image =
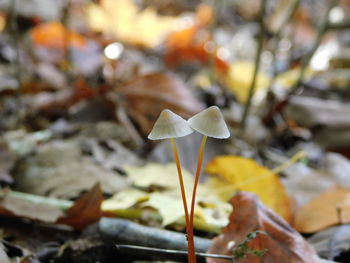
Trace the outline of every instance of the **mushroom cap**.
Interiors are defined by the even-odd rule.
[[[230,133],[225,122],[220,109],[216,106],[212,106],[208,108],[195,115],[188,120],[190,127],[206,136],[215,138],[220,139],[225,139],[230,137]]]
[[[154,125],[151,132],[148,136],[148,139],[153,140],[158,140],[162,139],[182,137],[192,133],[193,129],[189,125],[183,118],[169,110],[165,108],[161,113]]]

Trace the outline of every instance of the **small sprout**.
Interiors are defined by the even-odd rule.
[[[161,113],[154,125],[153,129],[148,136],[148,139],[152,140],[156,140],[182,137],[191,134],[193,131],[188,124],[183,118],[169,110],[165,108]]]
[[[254,239],[260,234],[267,234],[261,231],[255,231],[253,232],[252,232],[247,235],[245,240],[232,249],[233,253],[233,258],[237,260],[238,259],[247,257],[248,254],[250,254],[254,255],[258,257],[261,257],[266,254],[268,250],[267,249],[257,250],[251,249],[248,245],[249,242]]]
[[[227,127],[221,112],[217,106],[212,106],[197,114],[189,119],[188,122],[191,127],[198,132],[206,136],[215,138],[220,139],[225,139],[230,137],[230,133]]]

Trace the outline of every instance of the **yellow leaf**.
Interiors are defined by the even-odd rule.
[[[271,171],[255,162],[254,160],[241,157],[228,155],[229,156],[220,156],[211,161],[206,168],[206,172],[208,173],[217,175],[217,177],[211,179],[206,182],[207,192],[209,188],[225,201],[227,201],[232,197],[234,192],[239,190],[251,192],[257,194],[265,205],[276,212],[289,222],[291,221],[291,203],[285,190],[277,175]]]
[[[95,4],[91,4],[87,10],[88,18],[92,29],[98,31],[114,35],[115,37],[124,42],[131,44],[142,45],[148,47],[154,47],[160,44],[166,35],[176,29],[177,23],[176,24],[177,18],[169,16],[159,16],[154,8],[146,8],[145,10],[139,11],[133,0],[101,0],[99,5]]]
[[[237,97],[238,100],[242,103],[246,103],[248,96],[248,92],[252,81],[254,70],[254,63],[249,61],[239,61],[234,63],[230,66],[229,73],[226,80],[226,83],[229,89],[231,89]],[[268,76],[264,72],[258,71],[257,79],[255,91],[255,95],[260,92],[264,92],[268,87],[270,80]]]
[[[143,191],[135,189],[126,189],[114,195],[113,197],[103,201],[102,206],[102,210],[108,212],[113,212],[122,209],[126,209],[131,207],[137,203],[147,200],[149,198],[149,194]]]

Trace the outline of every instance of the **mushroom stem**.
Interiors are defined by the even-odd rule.
[[[174,138],[170,138],[170,139],[172,146],[174,158],[176,163],[179,180],[184,210],[185,216],[186,225],[186,229],[188,244],[188,262],[191,263],[193,262],[194,249],[193,236],[193,232],[190,228],[189,212],[188,211],[186,195],[183,179],[181,166],[178,153],[176,144],[176,140]],[[190,242],[190,238],[189,237],[192,232],[192,240],[193,242]]]
[[[193,255],[194,261],[192,262],[196,263],[196,260],[195,253],[193,227],[194,215],[195,201],[196,193],[202,166],[204,149],[207,140],[207,136],[203,136],[199,151],[198,157],[197,168],[196,172],[194,185],[192,193],[191,208],[190,213],[189,224],[189,228],[191,232],[188,235],[188,240],[189,244],[193,245]]]

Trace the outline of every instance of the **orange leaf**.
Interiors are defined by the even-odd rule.
[[[295,228],[300,232],[307,233],[311,233],[319,231],[327,227],[341,223],[350,223],[350,190],[345,189],[343,188],[337,187],[327,191],[299,209],[296,214],[295,224]]]
[[[62,48],[66,47],[66,45],[77,48],[84,48],[86,45],[86,39],[80,35],[64,27],[61,23],[57,22],[51,22],[47,23],[41,24],[37,26],[31,31],[31,35],[33,42],[37,45],[44,46],[50,48]]]
[[[79,198],[71,208],[67,211],[66,215],[58,219],[57,222],[58,223],[70,225],[78,229],[83,229],[88,225],[97,221],[101,218],[102,214],[101,206],[103,199],[103,195],[99,182],[88,192]]]

